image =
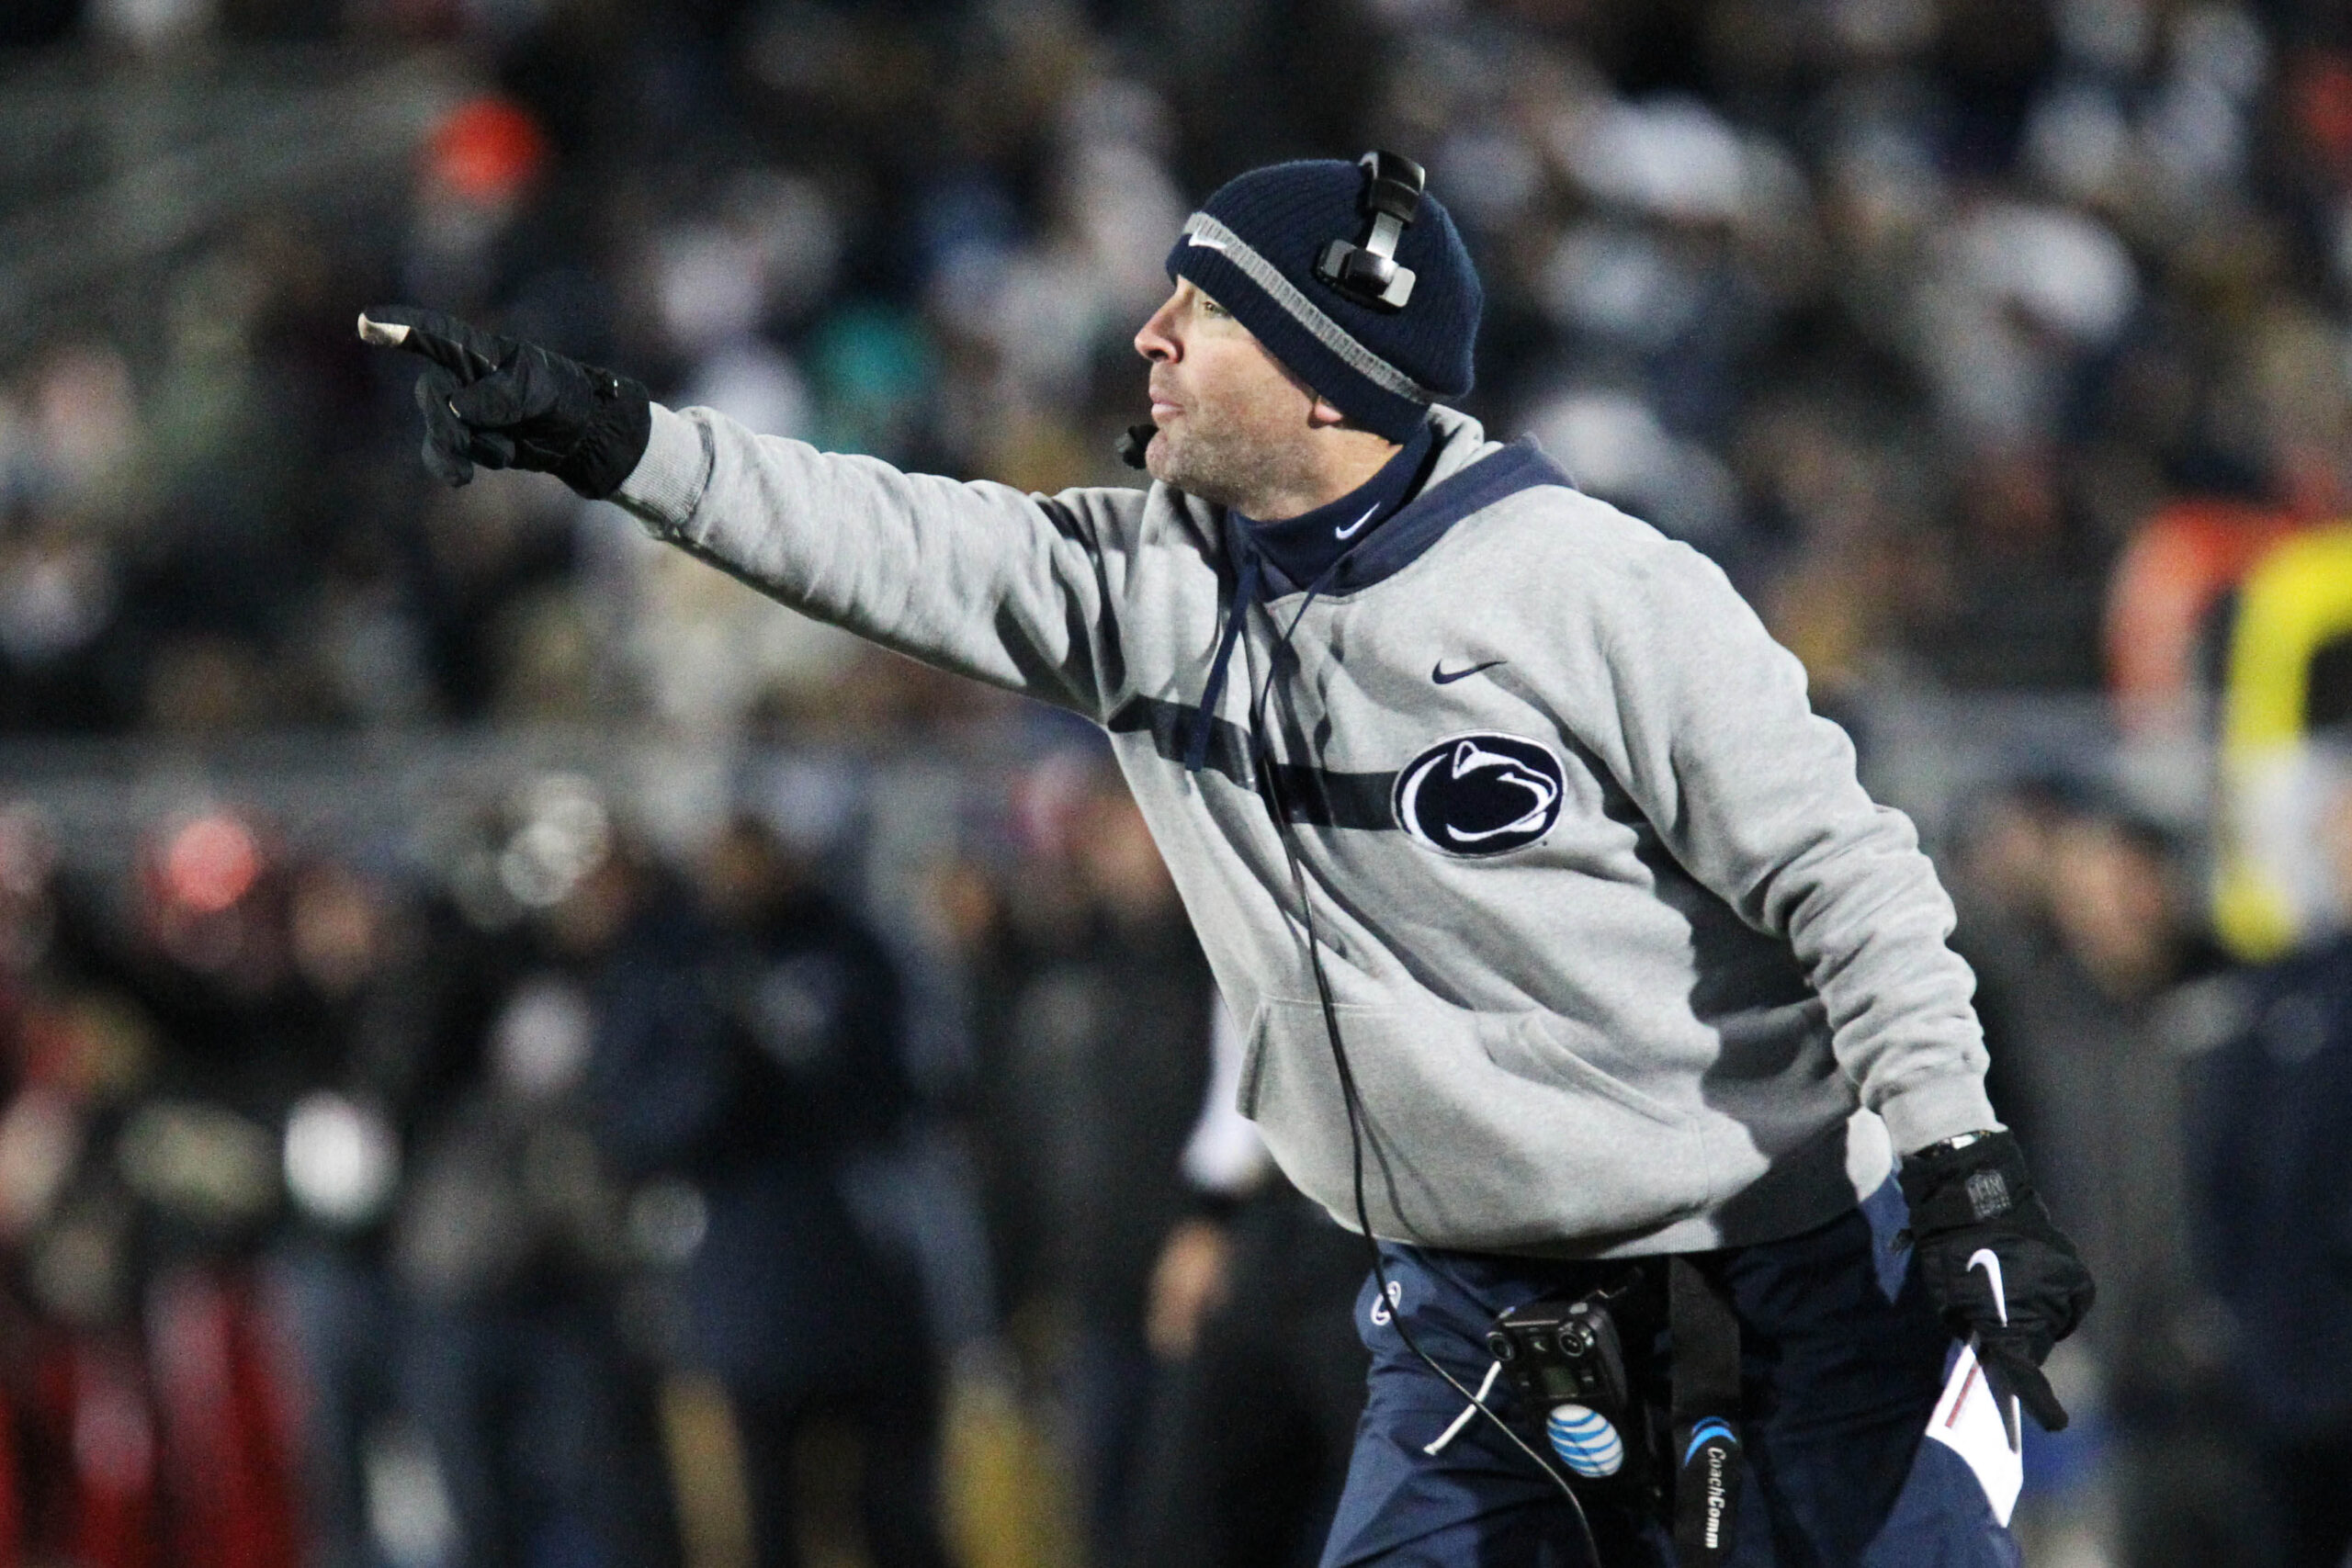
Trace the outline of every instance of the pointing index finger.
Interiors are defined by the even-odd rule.
[[[358,336],[372,345],[396,348],[421,355],[457,375],[460,385],[469,385],[497,369],[504,342],[481,333],[455,318],[410,306],[378,307],[359,315]]]
[[[372,345],[397,348],[405,346],[411,332],[410,327],[401,323],[375,321],[364,310],[357,318],[357,331],[361,340]]]

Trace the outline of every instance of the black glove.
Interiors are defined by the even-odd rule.
[[[486,333],[438,312],[397,306],[369,310],[359,318],[359,335],[369,344],[402,348],[432,362],[416,382],[416,400],[425,420],[424,458],[428,470],[452,487],[470,482],[476,465],[550,472],[585,498],[600,499],[612,493],[636,467],[650,437],[650,399],[643,384],[528,344]]]
[[[1899,1179],[1909,1206],[1914,1258],[1929,1297],[1957,1338],[1975,1340],[1977,1356],[2007,1421],[2012,1393],[2046,1431],[2063,1430],[2068,1419],[2040,1368],[2056,1342],[2073,1331],[2094,1301],[2095,1287],[2074,1245],[2058,1230],[2031,1185],[2021,1150],[2011,1134],[1987,1133],[1958,1148],[1941,1145],[1904,1158]],[[1981,1248],[1996,1257],[2007,1309],[2005,1325],[1986,1270],[1968,1265]]]

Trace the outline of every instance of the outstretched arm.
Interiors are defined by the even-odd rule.
[[[417,385],[427,468],[451,485],[469,483],[477,466],[550,471],[586,497],[617,501],[662,536],[791,606],[926,661],[1101,718],[1116,660],[1115,592],[1145,503],[1141,491],[1078,490],[1049,500],[1001,486],[904,474],[873,458],[826,455],[800,442],[756,434],[707,409],[677,413],[652,403],[641,384],[435,313],[394,307],[360,317],[362,338],[427,360]]]
[[[903,473],[873,457],[825,454],[800,441],[756,434],[708,409],[676,412],[656,406],[649,449],[614,498],[657,534],[795,608],[926,661],[1101,718],[1107,670],[1115,669],[1115,592],[1144,495],[1133,491],[1082,491],[1046,499],[997,484]]]

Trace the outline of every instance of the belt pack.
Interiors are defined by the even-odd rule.
[[[1541,1299],[1500,1314],[1488,1336],[1488,1347],[1505,1372],[1545,1419],[1545,1433],[1559,1459],[1584,1485],[1661,1517],[1670,1514],[1677,1553],[1684,1568],[1715,1568],[1728,1560],[1735,1534],[1740,1410],[1740,1340],[1736,1314],[1714,1260],[1679,1255],[1630,1267],[1623,1276],[1578,1296]],[[1662,1318],[1668,1340],[1669,1407],[1661,1415],[1644,1389]]]

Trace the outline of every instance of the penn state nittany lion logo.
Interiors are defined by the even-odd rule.
[[[1532,739],[1490,731],[1450,738],[1423,751],[1398,773],[1391,804],[1397,825],[1418,841],[1447,854],[1466,857],[1495,856],[1538,841],[1555,825],[1566,790],[1563,765],[1548,748]]]

